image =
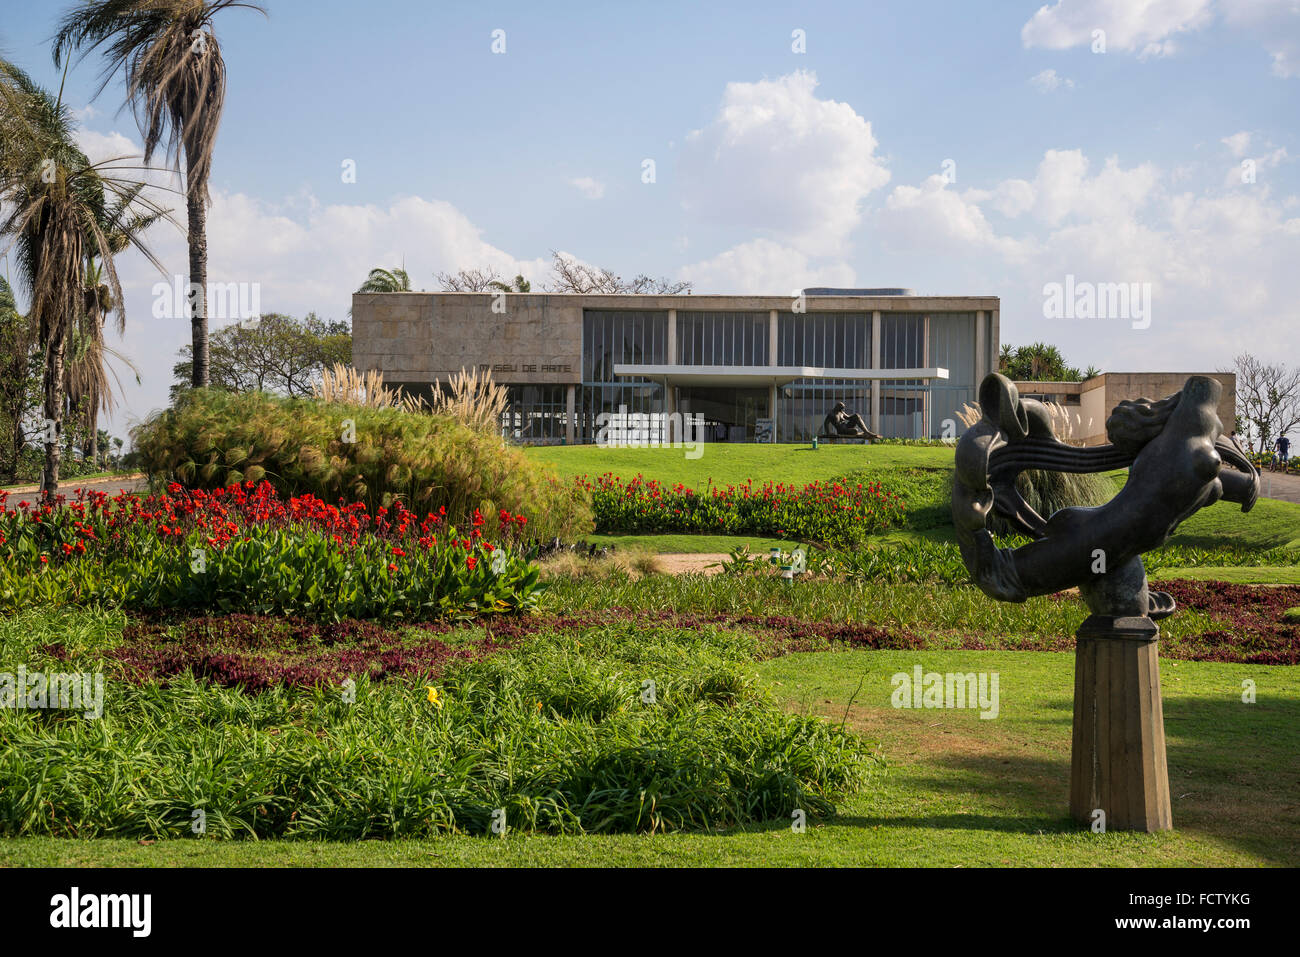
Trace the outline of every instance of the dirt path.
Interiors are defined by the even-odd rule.
[[[702,573],[708,575],[718,574],[721,568],[707,568],[708,565],[720,563],[729,558],[727,553],[661,553],[657,557],[663,572],[676,575],[691,573]]]

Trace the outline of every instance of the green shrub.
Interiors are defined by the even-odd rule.
[[[182,395],[175,407],[156,414],[132,433],[141,468],[158,481],[174,480],[192,488],[214,489],[248,481],[268,481],[285,497],[309,492],[326,501],[364,502],[373,509],[401,500],[415,512],[445,510],[448,522],[465,525],[476,507],[489,518],[502,509],[526,515],[537,538],[576,537],[592,531],[590,507],[580,488],[559,481],[548,469],[495,437],[477,432],[443,416],[329,403],[313,399],[288,399],[257,392],[238,394],[194,389]]]
[[[798,808],[812,818],[833,814],[835,797],[864,785],[877,763],[860,737],[815,717],[789,714],[770,693],[752,682],[751,644],[712,628],[668,628],[627,622],[541,636],[518,649],[450,668],[441,678],[357,679],[351,702],[336,687],[272,688],[255,696],[181,676],[168,687],[109,679],[102,718],[87,720],[80,712],[0,708],[0,834],[191,839],[196,810],[204,812],[207,838],[272,837],[341,840],[426,836],[455,831],[490,835],[495,814],[512,830],[569,833],[650,832],[785,820]],[[0,623],[0,662],[28,644],[26,625]],[[89,650],[70,660],[33,662],[60,672],[96,666]],[[84,649],[87,638],[76,634],[72,646]],[[439,690],[436,704],[426,686]]]

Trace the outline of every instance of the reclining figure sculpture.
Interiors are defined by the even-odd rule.
[[[869,429],[861,414],[849,412],[843,401],[838,401],[831,411],[824,419],[822,427],[822,435],[829,438],[834,437],[865,438],[871,441],[879,441],[882,437]]]
[[[1013,382],[995,372],[984,379],[978,392],[983,418],[963,434],[957,445],[952,510],[963,560],[976,585],[993,598],[1015,602],[1077,586],[1094,616],[1164,618],[1176,609],[1169,594],[1149,591],[1141,554],[1165,543],[1180,523],[1200,509],[1224,498],[1250,511],[1259,495],[1259,475],[1235,439],[1226,435],[1216,412],[1222,386],[1206,376],[1190,376],[1181,391],[1157,402],[1145,399],[1119,402],[1106,424],[1110,445],[1080,448],[1064,444],[1055,437],[1046,407],[1034,400],[1020,398]],[[1063,508],[1045,519],[1029,506],[1014,487],[1018,474],[1029,469],[1079,473],[1108,471],[1128,466],[1131,472],[1123,489],[1105,506]],[[986,524],[993,512],[1036,541],[1013,549],[997,548]]]

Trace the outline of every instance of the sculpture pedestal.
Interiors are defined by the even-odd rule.
[[[1106,830],[1158,831],[1172,829],[1172,822],[1158,662],[1158,626],[1146,617],[1116,618],[1092,615],[1081,625],[1077,633],[1070,800],[1071,817],[1091,825],[1096,808],[1104,811]]]

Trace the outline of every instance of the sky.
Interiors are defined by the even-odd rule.
[[[1219,371],[1243,350],[1293,365],[1300,359],[1300,0],[1095,0],[943,2],[556,4],[382,0],[265,0],[266,13],[228,9],[215,24],[229,83],[211,182],[208,280],[256,288],[261,311],[346,319],[352,293],[373,266],[406,266],[415,289],[438,289],[434,273],[489,266],[544,286],[553,249],[629,277],[641,272],[692,281],[695,292],[788,295],[805,285],[904,286],[925,294],[1001,296],[1001,342],[1057,344],[1072,365],[1114,371]],[[132,251],[119,259],[128,323],[117,349],[132,360],[107,427],[119,436],[166,402],[177,350],[189,341],[188,319],[159,314],[155,285],[187,270],[183,230],[161,222],[146,236],[166,275]],[[116,75],[96,98],[103,63],[94,52],[67,72],[63,98],[78,111],[81,146],[95,159],[139,155],[141,138]],[[0,0],[0,51],[53,91],[63,81],[47,42],[70,0]],[[1134,293],[1130,308],[1060,308],[1061,296],[1123,283]],[[183,198],[159,191],[183,226]],[[150,181],[179,185],[161,170]]]

